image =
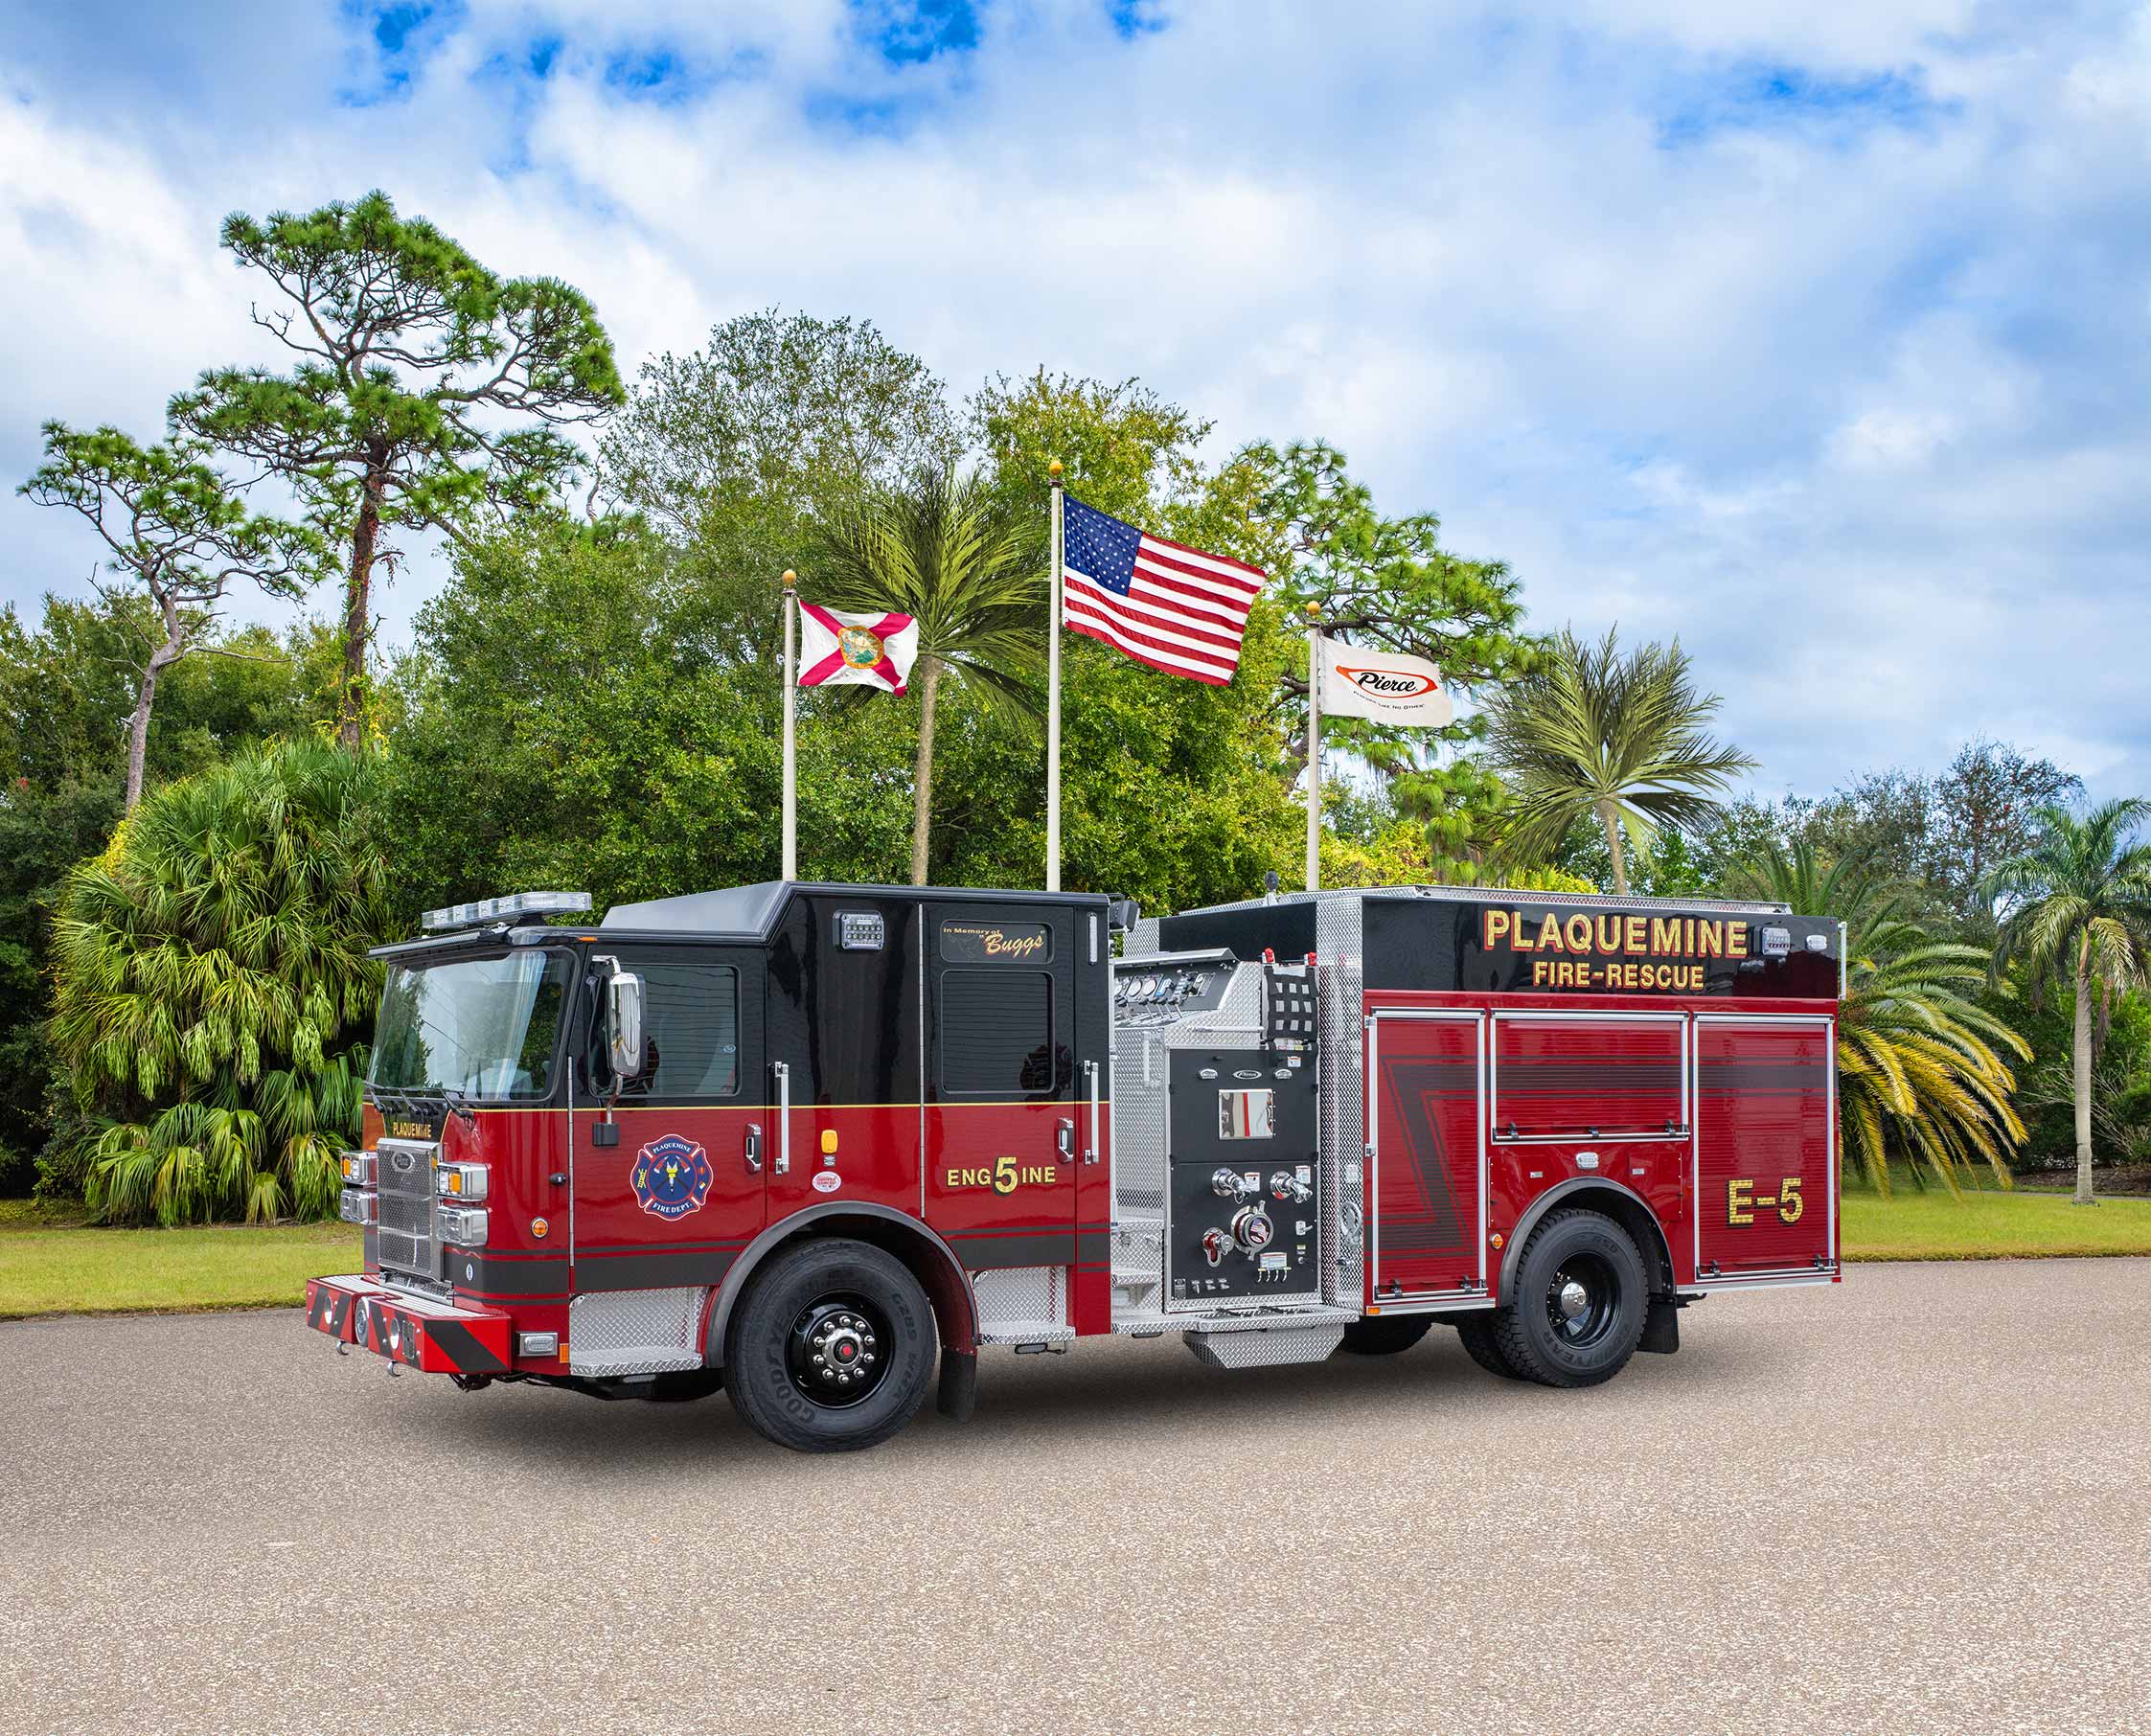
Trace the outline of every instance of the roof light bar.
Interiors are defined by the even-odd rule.
[[[591,908],[591,896],[585,892],[534,891],[444,907],[424,912],[421,926],[428,932],[513,919],[528,915],[585,912]]]

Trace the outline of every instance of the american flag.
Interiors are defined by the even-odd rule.
[[[1266,575],[1261,568],[1150,536],[1116,518],[1064,495],[1064,619],[1069,630],[1090,636],[1155,669],[1215,685],[1228,685],[1236,669],[1249,609]]]

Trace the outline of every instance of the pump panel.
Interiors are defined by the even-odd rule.
[[[1318,1301],[1321,1209],[1316,1072],[1301,1055],[1251,1048],[1172,1051],[1169,1075],[1168,1308],[1195,1312],[1224,1301]]]

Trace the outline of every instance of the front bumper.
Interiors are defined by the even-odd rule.
[[[454,1307],[390,1289],[373,1278],[351,1275],[315,1278],[308,1282],[306,1300],[308,1324],[340,1342],[354,1344],[418,1370],[468,1376],[504,1374],[512,1368],[512,1316],[498,1310]]]

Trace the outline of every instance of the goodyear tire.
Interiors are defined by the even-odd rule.
[[[1397,1354],[1414,1347],[1426,1335],[1433,1322],[1430,1314],[1368,1315],[1345,1325],[1340,1349],[1352,1354],[1369,1356]]]
[[[1454,1322],[1464,1348],[1477,1365],[1488,1372],[1508,1380],[1520,1380],[1524,1378],[1502,1355],[1494,1327],[1493,1310],[1457,1316]]]
[[[927,1393],[937,1342],[934,1315],[923,1289],[902,1263],[885,1251],[856,1240],[812,1241],[778,1255],[755,1276],[735,1313],[730,1331],[725,1382],[744,1422],[767,1439],[798,1451],[858,1450],[889,1438],[912,1419]]]
[[[1494,1312],[1492,1334],[1501,1359],[1523,1378],[1550,1386],[1580,1387],[1608,1381],[1627,1363],[1640,1338],[1648,1308],[1645,1264],[1629,1235],[1609,1218],[1585,1208],[1553,1212],[1535,1228],[1520,1258],[1512,1299]]]

